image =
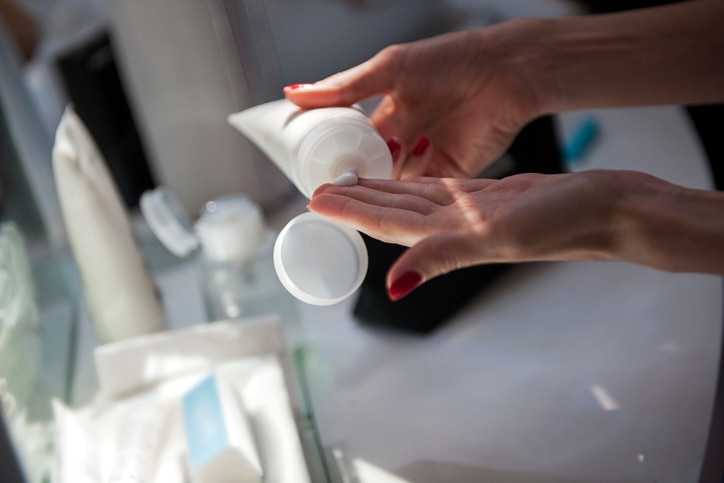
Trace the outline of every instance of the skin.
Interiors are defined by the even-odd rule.
[[[326,185],[318,189],[309,206],[312,210],[384,241],[412,247],[397,260],[388,273],[388,286],[410,271],[421,275],[420,283],[452,270],[481,263],[557,260],[625,260],[671,271],[724,272],[724,193],[687,189],[640,172],[595,170],[576,174],[544,175],[532,173],[513,176],[500,180],[444,178],[407,178],[403,181],[361,180],[357,186],[343,187]]]
[[[368,61],[317,83],[285,88],[286,97],[306,108],[350,104],[375,95],[384,95],[371,119],[395,153],[395,177],[406,180],[364,180],[352,187],[320,186],[310,204],[310,209],[383,240],[412,247],[389,270],[388,287],[410,272],[419,275],[417,284],[454,269],[479,263],[538,260],[625,260],[666,270],[724,273],[724,194],[683,188],[641,173],[626,171],[597,171],[560,175],[521,175],[499,180],[467,180],[503,154],[523,125],[541,115],[573,109],[662,104],[692,104],[724,101],[724,33],[724,1],[704,0],[616,14],[554,19],[524,19],[387,48]],[[425,150],[416,149],[422,135],[432,141]]]

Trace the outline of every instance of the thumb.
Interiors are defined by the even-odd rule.
[[[388,293],[390,298],[395,301],[407,295],[413,290],[430,279],[457,269],[474,265],[488,261],[495,261],[495,257],[489,247],[485,236],[468,231],[455,231],[443,233],[424,239],[407,250],[403,254],[393,265],[388,272],[387,279]]]
[[[284,88],[284,93],[287,99],[301,107],[309,109],[313,108],[339,106],[349,106],[364,99],[380,94],[384,94],[390,91],[394,85],[394,78],[390,66],[389,55],[382,55],[378,54],[365,62],[349,69],[312,84],[293,84]]]

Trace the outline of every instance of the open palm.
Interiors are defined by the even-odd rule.
[[[502,180],[434,178],[408,178],[403,181],[361,179],[358,185],[345,187],[326,185],[317,190],[309,206],[311,210],[384,241],[412,247],[390,268],[389,281],[412,269],[426,280],[451,270],[482,263],[547,260],[603,259],[614,241],[611,236],[612,209],[622,177],[646,177],[640,173],[608,171],[589,171],[584,173],[555,175],[525,174],[508,177]]]

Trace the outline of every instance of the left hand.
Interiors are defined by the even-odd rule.
[[[541,22],[533,20],[515,20],[480,29],[456,32],[414,42],[387,47],[365,62],[312,84],[295,84],[284,88],[285,97],[302,108],[346,106],[377,95],[384,97],[369,118],[388,143],[395,159],[393,178],[410,176],[473,177],[501,156],[523,126],[541,114],[543,100],[548,94],[531,70],[538,62],[527,60],[539,58],[545,50],[541,44],[539,32]]]
[[[427,280],[452,270],[481,263],[550,260],[613,259],[616,222],[614,207],[624,185],[619,178],[654,178],[640,173],[609,171],[589,171],[584,173],[555,175],[521,174],[500,180],[437,178],[408,178],[403,181],[360,179],[358,185],[345,187],[324,185],[316,191],[309,206],[311,210],[383,241],[412,247],[395,262],[389,271],[387,282],[392,299],[397,299]],[[405,284],[413,287],[395,287],[397,280],[406,280]]]

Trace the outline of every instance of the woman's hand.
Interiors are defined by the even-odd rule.
[[[664,104],[698,104],[724,101],[724,30],[720,27],[724,14],[724,2],[699,0],[614,14],[544,19],[519,19],[476,30],[455,33],[386,48],[367,62],[313,84],[298,84],[286,87],[284,92],[289,100],[305,108],[348,105],[376,95],[383,95],[382,102],[370,117],[399,161],[393,172],[397,178],[408,176],[472,177],[499,157],[526,123],[541,115],[575,109]]]
[[[536,44],[532,29],[517,27],[535,21],[514,21],[485,29],[448,34],[417,42],[386,48],[367,62],[313,84],[298,84],[284,88],[286,97],[302,107],[309,108],[351,104],[376,95],[384,96],[370,118],[390,146],[396,160],[395,177],[414,176],[471,177],[502,155],[520,129],[538,114],[536,84],[526,79],[528,68],[524,53],[527,47]]]
[[[555,175],[523,174],[498,180],[468,179],[409,178],[404,181],[361,179],[358,185],[346,187],[324,185],[317,190],[309,206],[311,210],[384,241],[412,247],[389,269],[387,282],[391,298],[398,299],[426,280],[458,268],[485,263],[558,260],[626,260],[668,270],[724,273],[724,194],[686,189],[642,173],[625,171],[589,171],[580,173]]]

